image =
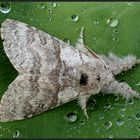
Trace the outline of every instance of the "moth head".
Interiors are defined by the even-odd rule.
[[[80,68],[79,66],[78,77],[78,81],[80,92],[94,92],[98,91],[101,80],[101,78],[100,74],[98,70],[100,70],[98,69],[100,68],[95,65],[87,64],[82,65]]]

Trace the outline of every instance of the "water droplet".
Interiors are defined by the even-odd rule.
[[[52,13],[53,11],[50,7],[48,10],[49,13]]]
[[[129,125],[130,128],[133,128],[133,124],[131,122]]]
[[[107,123],[106,121],[104,125],[106,129],[110,129],[112,126],[112,122],[108,121]]]
[[[118,96],[117,97],[116,95],[115,100],[117,103],[120,99],[120,97]]]
[[[128,102],[129,105],[133,105],[134,104],[134,100],[133,99],[129,99]]]
[[[67,116],[68,121],[73,123],[74,122],[77,120],[77,114],[76,114],[72,112],[70,113],[68,113]]]
[[[126,117],[128,118],[128,121],[130,121],[134,118],[131,116]]]
[[[140,113],[137,113],[135,116],[136,121],[137,120],[140,120]]]
[[[133,3],[128,2],[127,5],[129,6],[133,6]]]
[[[140,86],[140,81],[136,83],[136,86]]]
[[[125,117],[125,112],[120,111],[119,113],[121,117]]]
[[[104,118],[103,114],[100,114],[99,117],[100,120],[104,119]]]
[[[118,32],[117,28],[114,28],[113,32],[114,34],[118,34]]]
[[[94,21],[94,25],[95,23],[96,25],[100,23],[99,19],[95,19]]]
[[[13,134],[13,138],[15,138],[19,137],[20,134],[18,130],[16,130]]]
[[[123,104],[121,107],[121,111],[126,111],[126,108]]]
[[[114,42],[119,42],[119,38],[116,36],[114,36],[113,39]]]
[[[138,126],[137,129],[138,130],[140,131],[140,126]]]
[[[82,125],[86,124],[85,123],[85,120],[83,120],[79,123]]]
[[[42,4],[41,3],[40,8],[44,10],[45,8],[46,10],[46,5]]]
[[[82,9],[81,12],[84,13],[87,11],[84,9]]]
[[[122,119],[118,119],[117,121],[117,125],[120,126],[124,125],[124,121]]]
[[[52,2],[51,5],[54,9],[57,5],[57,3],[56,2]]]
[[[107,24],[111,27],[116,27],[118,24],[118,20],[116,19],[110,18],[107,20]]]
[[[114,135],[112,134],[108,137],[110,138],[114,138]]]
[[[73,21],[78,21],[79,20],[79,16],[77,15],[72,15],[71,18]]]
[[[48,21],[52,21],[52,18],[50,17],[47,18]]]
[[[6,2],[2,2],[0,6],[0,11],[3,13],[9,13],[11,11],[11,7],[10,3]]]
[[[93,111],[94,109],[94,103],[89,103],[88,107],[90,111]]]
[[[99,127],[98,129],[97,127],[96,132],[99,133],[100,131]]]
[[[94,126],[97,126],[98,124],[98,122],[94,122]]]
[[[70,40],[66,38],[62,41],[64,41],[66,43],[70,44]]]
[[[106,110],[110,110],[111,109],[111,105],[110,104],[106,104],[104,107],[105,112]]]

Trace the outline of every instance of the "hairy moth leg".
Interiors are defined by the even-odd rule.
[[[128,84],[124,82],[120,82],[120,84],[118,81],[114,80],[114,82],[113,80],[109,86],[102,89],[101,91],[107,93],[105,94],[111,93],[116,95],[120,95],[124,97],[122,98],[126,98],[127,100],[133,98],[139,98],[140,100],[140,94],[137,92],[133,90],[132,89]]]
[[[81,108],[84,112],[84,114],[88,120],[89,118],[89,117],[87,113],[87,102],[89,98],[91,95],[83,95],[78,97],[78,102]]]
[[[112,53],[108,53],[110,54],[108,56],[102,55],[100,55],[101,57],[111,69],[114,76],[115,75],[116,75],[122,72],[122,71],[126,71],[136,64],[140,64],[140,59],[137,59],[136,56],[132,55],[129,55],[121,58]]]

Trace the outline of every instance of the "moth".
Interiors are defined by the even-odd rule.
[[[107,94],[111,94],[120,95],[127,99],[134,98],[132,97],[140,98],[139,93],[133,90],[127,83],[123,82],[119,82],[115,80],[114,76],[120,73],[129,69],[134,65],[140,63],[140,59],[137,59],[135,55],[130,55],[123,57],[119,57],[112,53],[107,56],[103,55],[99,55],[94,52],[83,44],[83,32],[84,28],[82,26],[79,39],[74,47],[38,29],[21,22],[9,19],[6,19],[1,26],[1,35],[5,52],[10,61],[19,74],[13,82],[9,86],[7,90],[2,97],[0,103],[0,121],[5,122],[25,119],[41,113],[58,106],[71,101],[77,99],[86,117],[88,118],[87,109],[87,102],[90,96],[102,92]]]

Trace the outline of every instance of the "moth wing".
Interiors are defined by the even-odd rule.
[[[2,23],[1,32],[1,37],[4,41],[3,43],[5,52],[11,62],[18,72],[23,74],[28,73],[34,74],[34,73],[38,74],[39,73],[46,73],[50,71],[50,69],[56,68],[56,66],[59,62],[58,57],[59,59],[60,46],[59,48],[60,44],[64,44],[63,40],[62,43],[59,39],[55,38],[44,32],[26,24],[18,21],[7,19]]]
[[[7,90],[3,96],[1,100],[0,107],[0,121],[4,122],[9,121],[19,120],[32,117],[33,116],[41,113],[47,110],[56,106],[58,101],[57,102],[58,86],[57,84],[52,84],[47,77],[43,76],[34,76],[27,74],[23,74],[25,75],[19,75],[9,86]]]

